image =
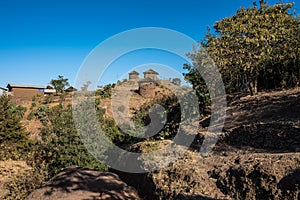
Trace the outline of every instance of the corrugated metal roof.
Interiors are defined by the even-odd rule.
[[[33,85],[19,84],[9,84],[8,83],[7,88],[11,87],[14,88],[35,88],[42,89],[45,87],[41,85]]]

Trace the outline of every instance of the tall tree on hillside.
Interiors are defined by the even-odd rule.
[[[246,9],[244,8],[239,9],[236,14],[231,17],[225,18],[214,24],[215,34],[208,33],[206,37],[201,43],[201,47],[204,47],[219,68],[223,76],[227,89],[232,91],[236,91],[244,87],[248,88],[251,94],[256,94],[259,84],[264,88],[267,81],[279,82],[281,86],[286,86],[282,83],[287,82],[291,85],[295,85],[299,83],[300,64],[299,60],[300,54],[300,24],[299,17],[292,13],[293,3],[283,4],[277,4],[273,6],[269,6],[264,0],[260,0],[258,5],[254,2],[253,6]],[[193,62],[194,66],[202,65],[205,61],[201,55],[204,52],[200,51],[195,51],[189,55]],[[190,70],[190,78],[193,72]]]
[[[29,144],[28,133],[24,129],[20,121],[26,109],[24,107],[18,106],[10,102],[8,95],[1,95],[0,98],[0,150],[1,148],[0,156],[0,160],[8,158],[17,159],[22,153],[21,151],[27,148]]]
[[[67,78],[65,78],[61,75],[59,75],[57,79],[52,79],[50,82],[51,86],[52,85],[58,94],[58,92],[61,93],[62,93],[67,85],[68,87],[69,85],[69,83]]]

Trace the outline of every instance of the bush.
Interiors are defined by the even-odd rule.
[[[96,95],[101,96],[101,98],[111,98],[112,94],[112,91],[115,86],[115,84],[109,84],[107,85],[106,85],[102,88],[97,90],[96,93]]]
[[[33,171],[27,171],[27,173],[20,174],[15,178],[11,181],[5,185],[7,190],[8,190],[8,194],[5,195],[4,199],[7,200],[21,200],[25,199],[28,195],[36,189],[40,187],[44,182],[44,174],[39,171],[31,170]]]
[[[41,123],[45,125],[47,124],[48,116],[50,112],[50,108],[47,106],[40,106],[36,109],[31,111],[27,117],[28,120],[30,120],[34,118],[35,118],[41,121]]]
[[[47,95],[45,98],[43,103],[45,104],[49,104],[53,102],[54,98],[53,94],[49,94],[51,95]]]
[[[39,141],[34,155],[36,163],[38,168],[42,168],[42,163],[45,163],[45,167],[49,177],[51,177],[58,173],[63,168],[73,165],[84,167],[88,167],[98,169],[107,170],[108,168],[91,155],[87,150],[82,142],[80,137],[77,132],[73,119],[72,109],[71,104],[65,107],[61,104],[52,108],[51,108],[49,112],[46,117],[47,119],[45,122],[41,132],[42,140]]]
[[[21,124],[20,119],[25,114],[26,109],[20,106],[16,106],[15,104],[11,103],[8,96],[2,95],[0,98],[0,150],[1,148],[0,155],[0,160],[13,159],[19,159],[25,156],[30,150],[33,141],[28,139],[28,133],[24,129]]]
[[[137,126],[146,126],[150,124],[151,120],[149,115],[150,107],[151,109],[154,105],[158,104],[164,107],[165,111],[164,113],[157,113],[155,114],[160,115],[155,118],[162,118],[164,114],[166,115],[167,119],[166,121],[162,121],[162,123],[164,123],[162,130],[159,131],[156,135],[151,138],[160,140],[169,139],[176,135],[179,125],[181,118],[181,111],[180,106],[178,100],[175,96],[163,96],[163,98],[159,99],[154,99],[153,101],[142,106],[137,114],[135,115],[133,120]],[[150,127],[146,132],[145,134],[150,133],[148,134],[152,135],[152,131]]]

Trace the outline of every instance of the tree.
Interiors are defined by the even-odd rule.
[[[59,75],[57,79],[52,79],[50,82],[50,83],[54,88],[56,91],[57,94],[58,92],[61,93],[63,92],[66,86],[70,86],[69,85],[68,79],[63,77],[64,76]]]
[[[253,6],[246,9],[244,8],[239,9],[236,14],[229,18],[225,18],[213,25],[216,34],[208,33],[205,38],[199,45],[205,48],[207,52],[219,68],[222,74],[227,90],[236,91],[244,87],[248,88],[252,96],[258,91],[258,87],[264,88],[269,87],[275,87],[276,85],[284,86],[284,83],[289,83],[289,86],[293,86],[299,83],[299,79],[300,35],[300,22],[298,17],[289,11],[293,8],[293,3],[283,4],[277,4],[273,6],[269,6],[264,0],[259,0],[259,6],[254,2]],[[203,62],[201,55],[202,51],[196,51],[188,55],[192,58],[194,66],[201,65]]]
[[[105,87],[100,88],[96,91],[96,95],[102,96],[100,97],[102,98],[111,98],[113,89],[114,88],[116,84],[108,84],[104,86]]]
[[[181,81],[180,78],[175,78],[171,79],[171,82],[176,85],[180,86],[181,85]]]
[[[52,107],[49,111],[45,113],[43,124],[41,135],[41,140],[39,141],[35,155],[36,164],[39,165],[45,162],[47,171],[51,178],[62,169],[68,166],[75,165],[79,166],[106,170],[108,168],[100,162],[89,153],[84,145],[80,136],[77,132],[74,121],[73,117],[72,106],[70,105],[64,106],[60,103],[59,105]],[[84,112],[83,115],[91,114],[88,109],[87,110],[88,106],[76,105],[81,108],[79,112]],[[88,122],[83,123],[89,132],[95,125]],[[100,114],[98,114],[102,116],[102,109]],[[99,109],[101,107],[96,107]]]
[[[17,159],[22,156],[25,150],[28,150],[31,142],[28,138],[28,133],[24,129],[20,121],[26,109],[20,106],[16,106],[15,104],[11,103],[7,95],[1,95],[0,98],[0,150],[1,148],[0,156],[0,160],[9,158],[13,159]]]

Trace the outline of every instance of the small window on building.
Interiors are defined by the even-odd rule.
[[[44,92],[44,89],[39,89],[38,88],[39,92]]]

